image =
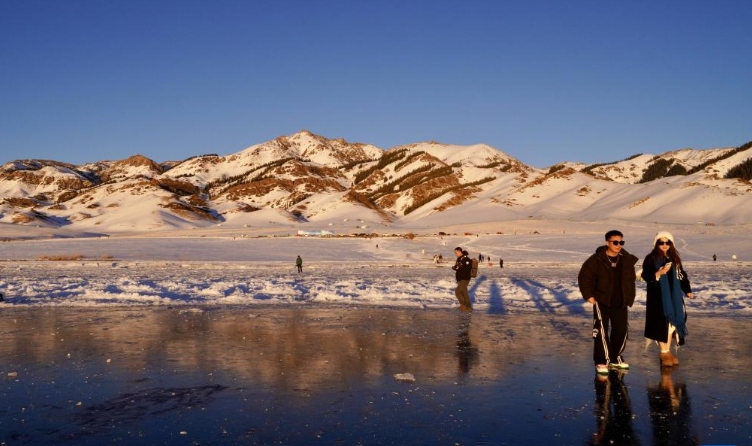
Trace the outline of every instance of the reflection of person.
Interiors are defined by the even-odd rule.
[[[302,266],[303,262],[301,257],[299,254],[296,259],[296,265],[298,273],[302,273]]]
[[[642,276],[647,284],[646,310],[645,329],[644,334],[646,338],[656,341],[660,347],[660,358],[662,366],[671,366],[678,365],[678,359],[670,353],[671,339],[676,339],[677,346],[682,345],[687,334],[685,306],[683,296],[693,297],[689,279],[683,267],[671,233],[663,231],[657,234],[654,239],[653,250],[644,258]]]
[[[628,336],[628,308],[634,304],[636,274],[634,268],[638,258],[622,248],[624,244],[623,235],[620,231],[612,230],[605,234],[605,246],[599,246],[594,253],[583,263],[578,276],[578,284],[584,299],[593,305],[594,318],[593,325],[594,348],[593,357],[597,374],[608,374],[608,368],[629,369],[628,365],[622,356]]]
[[[470,370],[471,366],[474,366],[478,357],[477,348],[473,346],[470,340],[469,333],[470,321],[469,316],[462,316],[458,330],[458,336],[456,346],[456,353],[458,360],[458,374],[462,376],[466,375]]]
[[[460,305],[459,310],[465,312],[472,312],[472,307],[468,292],[468,286],[471,276],[472,263],[468,256],[466,251],[463,251],[461,247],[457,247],[454,251],[456,256],[456,260],[455,265],[451,267],[455,272],[455,277],[457,282],[457,286],[455,290],[455,295],[457,298]]]
[[[647,392],[653,433],[653,445],[700,445],[700,439],[692,432],[691,423],[691,405],[685,384],[674,384],[672,377],[673,368],[663,368],[661,382],[657,385],[648,388]]]
[[[586,444],[591,445],[627,445],[638,446],[640,442],[636,436],[632,424],[632,410],[627,388],[622,379],[623,371],[613,371],[609,376],[597,375],[595,379],[595,390],[596,394],[595,405],[595,414],[597,430]]]

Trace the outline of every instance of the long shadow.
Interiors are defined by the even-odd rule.
[[[489,296],[489,303],[488,314],[499,314],[504,315],[508,313],[508,311],[504,304],[502,300],[500,287],[498,285],[494,280],[490,285]]]
[[[511,279],[513,284],[527,291],[536,307],[541,313],[554,313],[554,308],[549,304],[540,291],[540,288],[545,288],[540,284],[530,280],[518,279]]]
[[[469,287],[468,292],[470,296],[471,303],[475,304],[476,300],[474,297],[475,293],[482,283],[483,283],[488,280],[487,276],[483,275],[481,275],[471,282],[473,286]]]
[[[538,282],[530,280],[513,279],[513,283],[528,291],[536,307],[543,313],[547,313],[551,315],[555,315],[555,309],[545,297],[541,290],[551,290],[544,285]],[[569,339],[576,340],[581,338],[582,334],[579,328],[568,322],[552,316],[549,321],[554,329],[563,337]],[[564,301],[564,305],[570,313],[580,315],[584,314],[584,310],[581,308],[574,309],[570,306],[568,301]],[[562,302],[562,293],[553,293],[557,301]]]
[[[490,285],[489,304],[488,314],[506,314],[507,310],[504,306],[501,297],[500,289],[496,283],[493,280]],[[470,299],[473,304],[476,302],[475,293],[482,284],[489,281],[488,276],[484,275],[480,275],[476,280],[472,282],[473,284],[469,289]]]
[[[579,299],[573,302],[568,298],[566,294],[547,287],[547,286],[539,282],[532,280],[512,279],[515,284],[525,289],[533,298],[536,305],[541,312],[554,312],[554,308],[547,302],[543,294],[540,290],[545,289],[549,291],[557,302],[567,309],[570,314],[581,316],[586,314],[585,307],[576,303],[580,303]]]

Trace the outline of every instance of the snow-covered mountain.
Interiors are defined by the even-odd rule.
[[[304,227],[323,227],[339,221],[359,221],[358,229],[372,222],[421,227],[448,225],[453,221],[492,221],[537,218],[584,220],[621,219],[635,221],[734,224],[752,221],[752,186],[748,180],[724,178],[731,169],[752,162],[752,145],[706,150],[683,149],[656,155],[641,154],[622,161],[593,165],[564,162],[543,170],[528,166],[508,154],[486,145],[459,146],[427,141],[383,150],[376,146],[331,139],[303,131],[223,156],[212,154],[191,157],[181,162],[158,163],[139,154],[120,161],[104,161],[78,166],[56,161],[18,160],[5,164],[0,172],[0,223],[60,227],[103,233],[201,227],[216,225],[241,226],[299,225]]]

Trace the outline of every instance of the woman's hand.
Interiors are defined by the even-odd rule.
[[[687,294],[686,293],[687,297],[692,298],[694,297],[694,293],[690,293],[692,292],[688,293]]]
[[[657,281],[660,280],[660,276],[664,275],[668,273],[671,267],[671,263],[667,263],[656,271],[655,277]]]

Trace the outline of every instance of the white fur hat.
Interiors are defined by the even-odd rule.
[[[666,231],[661,231],[656,234],[653,243],[654,247],[658,240],[663,239],[668,239],[673,244],[675,244],[673,236],[670,232]]]

